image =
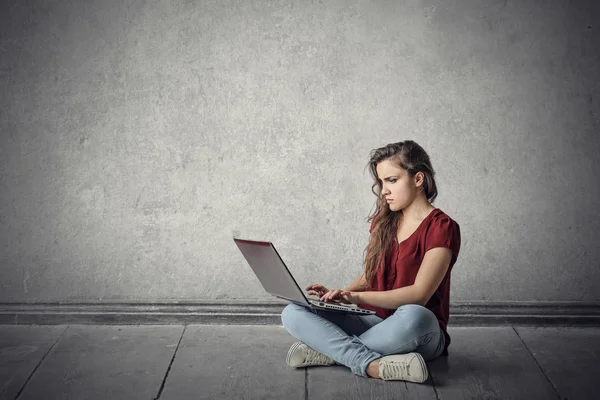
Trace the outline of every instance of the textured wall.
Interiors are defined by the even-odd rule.
[[[462,225],[463,245],[452,275],[452,300],[600,300],[597,235],[600,227],[599,197],[600,43],[598,20],[600,7],[596,1],[267,1],[6,1],[0,5],[0,302],[29,301],[212,299],[275,299],[264,292],[231,237],[273,241],[302,286],[317,282],[333,287],[346,285],[360,273],[368,234],[367,218],[376,201],[365,166],[371,149],[406,139],[414,139],[430,153],[441,191],[435,204]]]

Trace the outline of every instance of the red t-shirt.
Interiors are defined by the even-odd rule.
[[[444,247],[452,249],[452,258],[448,269],[441,283],[425,306],[435,314],[446,339],[443,355],[447,355],[447,349],[450,343],[450,337],[447,332],[447,327],[449,316],[450,275],[452,268],[458,257],[461,242],[460,229],[459,225],[440,209],[436,208],[424,219],[416,230],[410,237],[398,244],[395,236],[385,259],[385,270],[378,269],[372,285],[366,288],[366,291],[386,291],[408,286],[413,284],[425,254],[428,250],[437,247]],[[370,310],[375,311],[378,316],[385,319],[396,311],[364,304],[358,306]],[[376,221],[372,220],[370,232],[372,232]]]

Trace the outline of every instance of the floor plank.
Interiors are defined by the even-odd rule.
[[[288,350],[295,339],[280,326],[251,326],[190,325],[186,328],[160,400],[192,399],[305,399],[305,370],[288,367],[284,360]]]
[[[88,400],[101,399],[152,399],[157,395],[184,328],[183,326],[70,326],[64,333],[34,374],[22,393],[18,400],[69,399],[84,399]]]
[[[329,399],[333,398],[364,399],[398,398],[415,399],[557,399],[589,399],[595,392],[596,376],[600,375],[600,328],[449,327],[452,340],[449,357],[441,357],[428,363],[430,379],[422,384],[398,381],[384,381],[356,376],[344,366],[293,369],[284,364],[289,345],[297,341],[280,326],[224,325],[198,325],[182,326],[28,326],[1,325],[0,330],[0,399],[13,399],[31,375],[19,399],[103,399],[108,398],[153,399],[158,393],[171,361],[175,355],[160,399],[305,399]]]
[[[579,328],[571,327],[517,327],[516,331],[527,346],[562,398],[566,398],[570,400],[598,398],[598,377],[600,377],[600,327],[592,327]]]
[[[430,377],[425,383],[417,383],[401,381],[385,381],[378,379],[361,377],[354,374],[346,366],[326,366],[311,367],[307,369],[308,383],[308,399],[314,399],[318,400],[325,399],[341,398],[349,400],[380,399],[413,399],[436,400]]]
[[[512,327],[449,327],[448,331],[452,339],[449,349],[449,356],[437,358],[429,363],[429,368],[440,399],[446,400],[461,399],[557,399],[557,393]]]
[[[0,337],[0,400],[14,399],[23,387],[29,377],[58,338],[65,331],[66,326],[6,325],[2,325]]]

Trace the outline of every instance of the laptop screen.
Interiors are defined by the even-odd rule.
[[[234,241],[259,280],[265,290],[272,295],[293,302],[309,305],[306,297],[291,274],[271,242],[246,240],[234,238]]]

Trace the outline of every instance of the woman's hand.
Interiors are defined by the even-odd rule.
[[[322,301],[330,301],[335,303],[356,304],[360,303],[357,292],[351,292],[347,290],[341,289],[327,290],[325,287],[325,290],[319,292],[318,296],[320,296]]]
[[[331,290],[328,289],[322,285],[318,284],[314,284],[307,287],[306,290],[309,290],[309,295],[315,295],[319,296],[321,301],[326,301],[339,302],[347,304],[356,304],[360,303],[357,292],[352,292],[341,289]]]
[[[321,297],[330,291],[328,289],[322,285],[318,284],[312,284],[305,288],[309,291],[307,295],[315,295]]]
[[[332,290],[327,293],[323,297],[322,295],[322,300],[326,301],[341,302],[347,304],[357,304],[361,303],[359,296],[359,292],[348,291],[341,289],[335,289],[337,290]]]

